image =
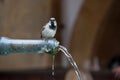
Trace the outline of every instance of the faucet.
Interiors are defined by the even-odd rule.
[[[24,54],[24,53],[31,54],[29,53],[38,54],[47,53],[52,55],[56,55],[58,53],[58,49],[59,43],[55,38],[47,39],[43,39],[33,40],[29,40],[17,39],[13,39],[5,37],[0,37],[0,55],[6,55],[11,53],[15,53]]]

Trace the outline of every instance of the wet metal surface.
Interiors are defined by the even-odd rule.
[[[0,55],[5,55],[11,53],[29,53],[27,54],[31,53],[38,54],[43,53],[56,54],[57,52],[57,46],[58,48],[59,42],[55,39],[45,39],[41,40],[43,39],[37,40],[28,40],[16,39],[12,39],[4,37],[0,37]]]

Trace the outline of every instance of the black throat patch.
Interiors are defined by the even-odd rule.
[[[51,29],[55,30],[56,28],[55,24],[53,23],[55,22],[51,20],[50,24],[52,25],[49,25],[50,29]]]

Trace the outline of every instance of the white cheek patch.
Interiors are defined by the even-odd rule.
[[[48,26],[51,26],[50,22],[49,21]]]
[[[57,22],[55,20],[54,25],[57,26]]]

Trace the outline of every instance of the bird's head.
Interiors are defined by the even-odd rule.
[[[49,23],[49,27],[54,30],[57,28],[57,23],[55,19],[56,18],[50,18]]]

